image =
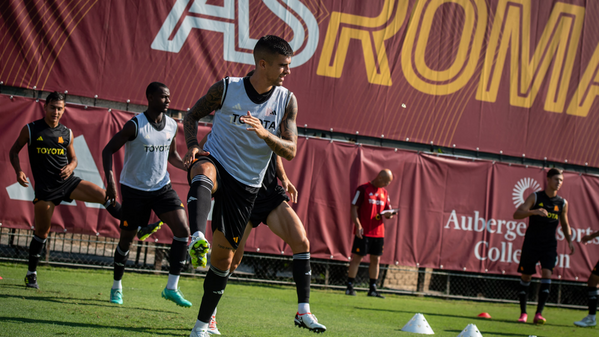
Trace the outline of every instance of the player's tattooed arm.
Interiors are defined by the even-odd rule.
[[[271,149],[278,155],[288,160],[292,160],[295,157],[297,148],[297,131],[296,118],[298,110],[297,99],[292,93],[280,126],[280,130],[281,138],[275,136],[269,133],[268,137],[264,139]]]
[[[198,121],[202,118],[208,115],[213,111],[219,109],[221,105],[221,101],[224,89],[224,81],[218,81],[210,87],[207,93],[197,101],[191,110],[185,115],[183,123],[184,125],[184,132],[187,148],[198,145],[197,134]]]

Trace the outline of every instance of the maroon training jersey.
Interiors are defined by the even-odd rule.
[[[351,204],[358,207],[358,216],[363,229],[363,235],[370,237],[384,237],[384,231],[383,216],[378,221],[376,218],[377,214],[380,214],[383,210],[390,209],[390,201],[387,190],[384,188],[377,188],[369,182],[358,187]],[[355,233],[355,226],[354,228],[354,235]]]

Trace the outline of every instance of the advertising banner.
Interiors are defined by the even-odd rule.
[[[152,81],[164,82],[171,90],[173,108],[185,111],[204,95],[212,84],[226,76],[243,76],[255,67],[252,50],[258,38],[267,34],[278,35],[288,40],[295,53],[290,74],[283,83],[296,94],[299,104],[298,125],[315,129],[450,147],[582,165],[599,166],[599,108],[597,97],[599,91],[599,2],[583,0],[252,0],[76,1],[33,1],[7,0],[0,3],[0,84],[47,91],[67,91],[71,94],[122,102],[145,104],[145,87]]]
[[[546,168],[450,157],[439,154],[428,154],[396,149],[375,147],[311,138],[299,137],[297,156],[290,162],[284,161],[287,174],[299,191],[298,202],[291,205],[303,222],[310,242],[311,257],[348,262],[353,240],[353,225],[350,220],[351,200],[358,186],[373,179],[382,168],[390,168],[395,178],[387,188],[393,208],[399,208],[399,215],[385,221],[385,244],[381,263],[496,274],[515,275],[520,258],[523,241],[529,219],[513,220],[514,211],[531,193],[544,190],[546,183]],[[568,201],[568,218],[575,243],[575,253],[571,256],[561,228],[557,228],[558,252],[555,275],[567,280],[586,279],[599,256],[599,237],[585,246],[579,241],[583,236],[599,230],[599,177],[569,172],[565,172],[563,186],[558,193]],[[33,208],[34,188],[23,188],[18,183],[8,157],[9,150],[22,128],[29,122],[43,118],[42,102],[20,97],[0,95],[1,139],[3,157],[0,161],[0,222],[3,228],[30,228],[34,225]],[[107,142],[133,115],[122,111],[94,108],[68,104],[61,122],[73,131],[75,149],[79,163],[75,174],[104,188],[101,152]],[[75,202],[56,207],[51,228],[56,232],[79,233],[118,238],[118,222],[100,205]],[[253,230],[245,247],[245,251],[292,256],[292,250],[263,224]],[[188,186],[185,171],[168,166],[172,184],[182,201],[187,199]],[[152,237],[163,243],[170,243],[173,233],[165,226]],[[24,148],[20,154],[21,166],[33,184],[27,152]],[[114,156],[114,170],[118,179],[123,165],[124,148]],[[176,148],[182,157],[186,151],[180,124]],[[202,138],[211,128],[200,124],[198,135]]]

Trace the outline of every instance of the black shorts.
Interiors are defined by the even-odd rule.
[[[592,271],[592,274],[594,274],[598,276],[599,276],[599,260]]]
[[[276,184],[276,185],[269,187],[267,191],[259,191],[262,192],[266,192],[264,198],[261,194],[257,197],[249,220],[254,228],[258,227],[262,223],[267,224],[267,219],[269,214],[285,201],[289,201],[290,200],[282,186]]]
[[[59,205],[62,201],[71,202],[73,199],[70,198],[71,193],[74,191],[82,180],[81,178],[72,175],[64,181],[60,186],[55,189],[49,191],[38,189],[36,188],[34,201],[32,201],[34,204],[41,200],[46,201],[50,201],[56,205]],[[37,187],[38,182],[36,182]]]
[[[371,237],[363,236],[363,239],[361,239],[356,236],[355,235],[352,249],[352,253],[362,256],[368,255],[368,254],[377,256],[381,256],[383,254],[384,238],[376,237]]]
[[[152,209],[157,216],[170,211],[181,209],[185,209],[175,190],[172,190],[171,183],[158,190],[154,191],[143,191],[132,188],[125,185],[121,184],[122,200],[122,212],[123,218],[121,222],[120,228],[124,230],[133,230],[137,231],[138,227],[142,227],[148,225]]]
[[[524,244],[522,250],[520,261],[518,268],[519,273],[527,275],[532,275],[536,273],[536,266],[537,262],[540,262],[543,269],[553,270],[556,264],[557,254],[557,248],[552,246],[546,246],[542,247]]]
[[[228,173],[214,157],[210,156],[202,156],[190,166],[189,170],[198,163],[209,162],[213,164],[217,172],[217,191],[213,194],[214,200],[214,205],[212,215],[212,233],[217,230],[221,231],[234,249],[237,249],[239,242],[243,236],[247,222],[248,222],[259,188],[248,186],[238,181]],[[188,173],[188,180],[191,180]]]

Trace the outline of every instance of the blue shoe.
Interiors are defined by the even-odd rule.
[[[153,223],[152,223],[139,229],[137,233],[137,236],[140,241],[144,241],[145,240],[151,235],[160,229],[163,224],[162,220],[157,222]]]
[[[168,300],[170,300],[174,302],[179,306],[186,307],[191,307],[192,303],[185,299],[184,299],[183,295],[179,289],[175,290],[173,290],[165,288],[162,293],[162,297]]]
[[[192,240],[188,248],[189,255],[190,255],[193,268],[203,267],[201,268],[207,267],[207,260],[206,255],[210,249],[210,245],[205,238],[203,232],[198,231],[192,235]]]
[[[113,303],[122,305],[123,304],[122,295],[122,289],[111,289],[110,296],[110,302]]]

